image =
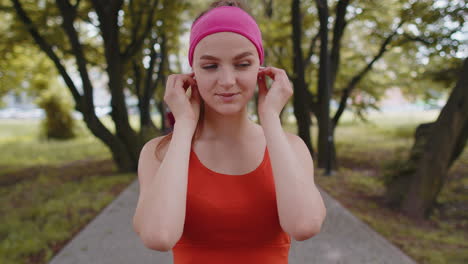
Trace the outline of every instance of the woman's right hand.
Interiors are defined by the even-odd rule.
[[[172,74],[168,76],[165,89],[164,100],[173,114],[176,121],[184,122],[188,122],[196,127],[200,113],[200,107],[201,99],[196,81],[194,78],[194,72],[189,74]],[[185,93],[190,86],[192,88],[190,97]]]

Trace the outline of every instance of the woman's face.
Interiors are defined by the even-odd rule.
[[[219,32],[205,37],[198,43],[194,51],[193,66],[193,70],[200,94],[205,103],[205,105],[223,114],[232,114],[241,111],[253,96],[257,83],[258,70],[260,66],[258,53],[253,43],[242,35],[230,32]],[[236,94],[230,98],[222,97],[223,93],[232,94]]]

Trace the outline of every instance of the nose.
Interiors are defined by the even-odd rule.
[[[221,70],[218,77],[218,82],[221,86],[226,87],[230,87],[234,85],[236,81],[236,78],[235,73],[231,70],[233,69],[225,68]]]

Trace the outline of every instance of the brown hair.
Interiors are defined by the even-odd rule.
[[[238,7],[242,9],[252,16],[249,8],[243,1],[235,0],[219,0],[221,1],[216,1],[210,4],[209,7],[196,17],[193,23],[197,21],[199,18],[212,9],[222,6],[234,6]],[[198,120],[194,135],[190,144],[193,145],[194,139],[198,138],[203,127],[204,111],[204,102],[201,98],[200,111],[199,120]],[[164,136],[161,140],[157,145],[155,151],[155,155],[158,160],[162,160],[159,155],[162,146],[167,144],[172,140],[173,131]]]

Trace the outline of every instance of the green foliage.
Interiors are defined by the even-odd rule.
[[[117,52],[110,55],[104,51],[103,39],[113,27],[102,27],[102,18],[98,17],[91,1],[78,1],[69,7],[74,10],[67,14],[73,17],[73,28],[78,38],[78,45],[73,45],[70,36],[65,32],[63,15],[55,1],[47,1],[20,0],[21,6],[32,21],[32,27],[38,31],[40,37],[52,50],[56,57],[55,66],[62,64],[75,85],[67,83],[69,90],[77,88],[79,95],[84,95],[80,86],[88,84],[86,75],[95,87],[102,82],[101,76],[108,70],[108,63],[116,63],[112,56],[122,59],[122,71],[115,76],[107,72],[109,83],[110,89],[124,89],[136,95],[139,100],[145,92],[142,83],[147,84],[145,88],[161,87],[165,85],[157,67],[148,71],[149,54],[154,51],[158,53],[154,60],[159,63],[163,55],[168,62],[170,55],[176,54],[180,51],[179,42],[180,34],[187,30],[182,21],[185,17],[185,10],[189,9],[189,2],[164,0],[160,1],[124,1],[115,18],[117,25]],[[39,64],[26,59],[23,64],[18,58],[30,58],[26,55],[9,47],[20,46],[34,54],[42,54],[41,60],[52,65],[50,52],[46,58],[43,48],[39,53],[38,44],[33,38],[10,1],[0,0],[0,25],[0,54],[8,54],[9,61],[0,61],[0,78],[6,76],[18,83],[3,78],[0,87],[0,98],[8,91],[18,91],[19,88],[36,86],[45,87],[51,86],[47,81],[52,76],[57,76],[57,72],[42,70],[29,70]],[[73,138],[72,119],[54,95],[45,95],[40,99],[42,106],[47,106],[48,121],[44,126],[44,133],[47,137],[66,138]],[[23,75],[47,76],[46,81],[34,82]],[[161,54],[161,42],[165,38],[166,54]],[[161,72],[166,76],[172,71],[168,66]],[[84,67],[78,65],[84,58]],[[29,56],[33,59],[39,56]],[[75,77],[81,78],[78,82]],[[11,63],[17,61],[18,65]],[[158,77],[161,81],[156,83]],[[160,94],[159,101],[163,99]],[[113,17],[103,19],[115,19]]]
[[[401,16],[405,22],[400,30],[389,52],[386,56],[386,70],[393,86],[400,87],[406,96],[412,100],[421,99],[425,102],[430,103],[443,97],[447,90],[452,88],[458,78],[457,74],[463,59],[463,50],[467,48],[462,36],[464,23],[463,19],[464,1],[437,1],[427,0],[410,2],[406,1],[401,1],[402,7]]]
[[[72,115],[72,103],[65,95],[62,89],[55,88],[52,86],[51,88],[41,93],[40,97],[37,101],[38,106],[45,110],[46,114],[46,117],[43,121],[41,128],[41,137],[49,139],[70,139],[77,136],[76,125]]]
[[[141,88],[146,84],[149,65],[151,61],[151,53],[156,51],[157,57],[154,63],[153,71],[149,73],[153,82],[159,77],[159,64],[163,58],[166,62],[165,68],[161,71],[162,75],[167,76],[175,71],[181,71],[180,65],[176,65],[180,69],[173,69],[173,64],[167,66],[169,58],[163,56],[176,55],[184,52],[186,47],[182,45],[179,40],[180,36],[186,33],[189,29],[182,23],[187,19],[187,10],[191,10],[195,6],[192,2],[182,1],[163,0],[159,2],[154,14],[151,15],[148,1],[134,1],[124,5],[122,8],[121,17],[123,24],[121,28],[122,42],[123,46],[129,45],[135,35],[138,36],[143,35],[146,29],[146,25],[137,26],[152,15],[153,19],[152,26],[147,37],[145,39],[140,52],[136,53],[132,58],[125,66],[124,84],[131,92],[141,98],[145,90]],[[158,102],[163,99],[165,84],[161,80],[157,83],[154,83],[155,91],[154,97]],[[164,55],[162,50],[163,40],[165,43],[166,50]]]
[[[384,90],[390,87],[398,86],[404,89],[407,95],[418,96],[427,101],[440,97],[444,89],[454,82],[457,68],[460,64],[460,58],[466,45],[461,37],[461,30],[464,24],[464,1],[438,1],[434,0],[414,1],[391,0],[386,2],[368,1],[352,1],[348,7],[346,18],[348,22],[341,45],[340,68],[333,95],[335,101],[341,96],[341,91],[358,72],[375,56],[384,39],[394,31],[400,22],[404,22],[383,58],[376,64],[373,70],[359,83],[359,91],[351,95],[352,103],[349,110],[359,113],[370,107],[376,108],[376,102],[383,98]],[[141,49],[125,67],[123,78],[124,86],[135,94],[142,95],[142,90],[136,88],[137,80],[142,81],[142,75],[133,71],[134,62],[146,69],[151,49],[160,52],[160,41],[163,34],[167,39],[168,55],[173,54],[178,60],[171,65],[180,68],[180,64],[187,54],[187,42],[179,43],[179,37],[190,29],[186,26],[213,1],[204,0],[188,1],[166,1],[160,1],[154,14],[150,32]],[[266,64],[286,69],[293,77],[290,15],[291,1],[273,1],[272,17],[268,17],[266,5],[269,1],[247,1],[262,30],[266,55]],[[16,66],[11,61],[21,57],[22,52],[11,52],[18,47],[24,47],[29,51],[35,44],[13,10],[9,1],[2,0],[2,17],[0,21],[0,54],[11,54],[10,63],[0,64],[0,77],[9,75],[1,72],[17,73],[14,79],[24,81],[23,75],[30,72],[23,64]],[[36,1],[24,0],[21,2],[33,21],[38,27],[39,33],[50,43],[63,61],[74,57],[69,42],[61,27],[62,19],[54,1],[43,1],[38,5]],[[101,72],[105,71],[106,65],[101,35],[95,33],[99,31],[99,21],[90,1],[80,1],[75,25],[88,63]],[[146,26],[143,22],[150,16],[148,1],[130,1],[123,4],[119,17],[119,30],[122,49],[131,43],[134,36],[142,36],[145,32]],[[301,5],[303,23],[303,56],[307,55],[312,40],[318,31],[316,1],[302,0]],[[312,62],[305,75],[310,90],[316,95],[319,41],[312,55]],[[335,21],[335,8],[338,1],[330,1],[330,35]],[[18,89],[19,85],[11,80],[3,82],[11,89]],[[163,89],[156,89],[155,97],[157,101],[162,101]],[[174,69],[165,69],[165,75],[171,73]],[[156,87],[164,87],[164,83],[158,83]],[[0,88],[0,96],[5,89]],[[330,44],[334,40],[330,37]],[[24,74],[20,72],[24,68]]]
[[[16,45],[8,52],[3,53],[0,59],[0,99],[6,94],[10,92],[17,94],[24,92],[30,96],[35,97],[47,88],[51,79],[55,79],[56,73],[52,67],[51,63],[45,56],[45,55],[39,52],[36,47],[25,47]]]
[[[277,67],[285,69],[289,74],[295,74],[292,70],[293,66],[292,47],[292,42],[291,37],[292,31],[290,15],[290,8],[291,4],[287,1],[273,1],[273,12],[271,17],[267,16],[263,5],[257,3],[256,8],[252,11],[262,32],[262,36],[264,44],[265,54],[265,60],[264,65]]]

